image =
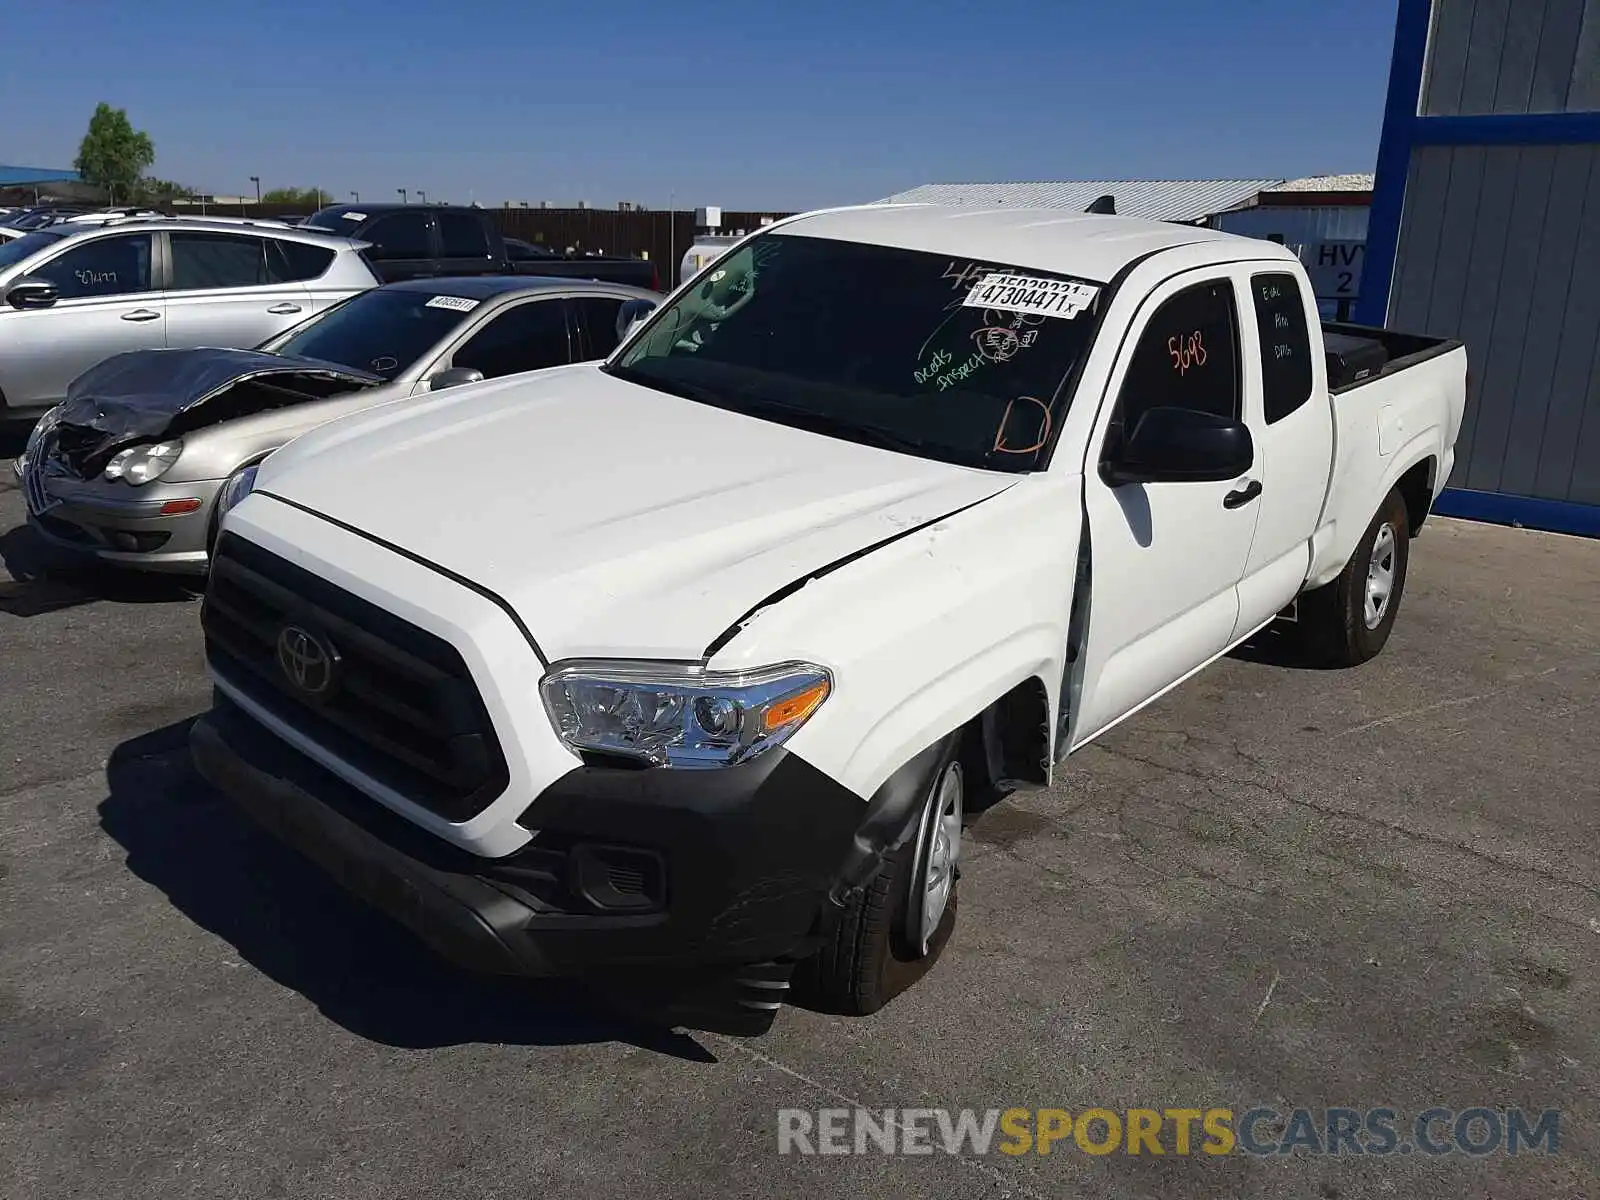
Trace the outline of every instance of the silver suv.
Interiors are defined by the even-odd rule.
[[[253,347],[352,294],[373,287],[378,281],[359,252],[364,243],[324,233],[285,226],[158,217],[113,219],[99,224],[56,223],[0,245],[0,419],[36,416],[62,400],[72,379],[114,354],[137,349],[208,346]]]

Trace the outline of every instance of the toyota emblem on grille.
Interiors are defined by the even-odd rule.
[[[336,651],[323,639],[299,626],[289,625],[282,628],[277,637],[276,656],[279,667],[288,681],[308,698],[320,698],[330,691],[334,683],[339,659]]]

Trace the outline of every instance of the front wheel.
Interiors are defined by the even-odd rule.
[[[823,948],[799,965],[794,981],[795,997],[802,1003],[831,1012],[863,1016],[877,1011],[923,976],[937,960],[953,931],[957,917],[959,864],[967,782],[959,755],[960,738],[950,738],[925,788],[912,836],[890,856],[876,876],[847,902]]]
[[[1410,533],[1408,510],[1398,490],[1390,491],[1340,575],[1327,584],[1304,594],[1299,601],[1299,623],[1306,648],[1318,659],[1332,666],[1354,666],[1369,660],[1381,651],[1390,635],[1400,604],[1407,576]]]

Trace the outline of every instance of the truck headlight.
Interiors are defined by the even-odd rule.
[[[716,768],[747,761],[787,740],[823,704],[832,689],[831,674],[824,668],[794,661],[746,671],[713,672],[697,665],[611,660],[585,660],[559,665],[541,681],[541,697],[558,736],[572,748],[637,758],[659,767]]]
[[[216,512],[218,521],[250,494],[254,490],[259,464],[253,464],[235,473],[227,479],[219,493],[216,503]]]
[[[156,480],[175,464],[184,448],[182,438],[138,446],[119,452],[110,459],[103,472],[106,479],[122,479],[131,485],[138,486]]]

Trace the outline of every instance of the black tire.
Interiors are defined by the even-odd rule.
[[[851,897],[838,917],[828,940],[818,952],[798,965],[791,985],[796,1002],[821,1011],[846,1015],[867,1015],[877,1011],[925,975],[938,960],[957,922],[959,864],[941,917],[924,950],[913,944],[907,929],[912,889],[928,852],[926,815],[939,805],[940,786],[948,771],[963,772],[959,757],[960,737],[951,737],[926,781],[909,836],[865,887]]]
[[[1306,652],[1321,664],[1342,667],[1359,665],[1378,655],[1388,640],[1402,600],[1407,575],[1410,535],[1409,512],[1399,491],[1391,491],[1363,535],[1343,572],[1328,584],[1301,595],[1298,608],[1298,624]],[[1377,612],[1375,623],[1367,604],[1369,576],[1376,554],[1380,568],[1387,562],[1390,583],[1385,602]]]

